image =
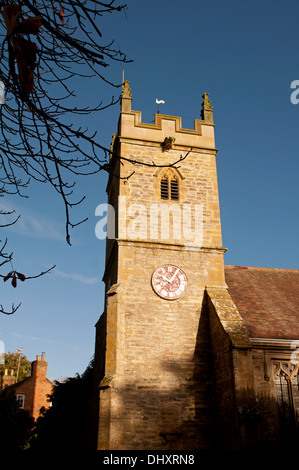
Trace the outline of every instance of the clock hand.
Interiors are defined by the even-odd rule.
[[[175,277],[179,271],[179,268],[177,268],[173,276],[172,277],[169,281],[171,283],[172,283]]]

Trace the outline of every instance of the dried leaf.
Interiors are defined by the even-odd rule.
[[[19,6],[14,4],[9,4],[11,5],[5,5],[2,12],[2,15],[4,19],[8,35],[11,35],[14,29],[16,22],[17,19],[19,15],[20,8]]]
[[[32,92],[34,85],[34,77],[33,72],[36,66],[36,58],[37,48],[36,44],[29,39],[24,38],[17,35],[13,40],[13,49],[14,57],[17,63],[19,75],[20,84],[24,93],[28,95]]]
[[[12,282],[13,283],[11,283],[14,288],[18,287],[17,286],[17,278],[15,272],[13,275]]]
[[[64,21],[64,15],[65,11],[63,6],[61,3],[60,10],[60,11],[58,15],[63,25]]]
[[[17,272],[16,272],[18,279],[22,281],[23,282],[24,282],[26,278],[24,274]]]
[[[17,25],[14,30],[14,33],[19,34],[33,34],[35,35],[39,33],[39,30],[42,25],[42,17],[40,16],[35,16],[37,17],[29,18],[27,19],[18,24]]]
[[[4,278],[3,281],[5,282],[13,275],[14,271],[9,272]]]

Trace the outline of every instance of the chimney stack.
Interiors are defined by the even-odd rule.
[[[45,360],[45,353],[43,352],[41,356],[39,355],[36,356],[36,360],[32,362],[32,371],[31,373],[32,377],[46,380],[47,368],[48,363]]]
[[[2,389],[8,386],[13,385],[16,383],[16,379],[14,375],[14,370],[11,370],[5,369],[4,376],[3,374],[2,381]]]

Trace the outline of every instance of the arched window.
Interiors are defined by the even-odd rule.
[[[287,362],[279,362],[273,364],[274,370],[274,378],[276,397],[277,401],[281,433],[287,436],[292,433],[297,429],[298,433],[299,423],[299,374],[298,366]]]
[[[170,174],[166,174],[161,177],[160,182],[160,195],[161,199],[168,200],[179,200],[179,183],[178,178],[176,175]]]

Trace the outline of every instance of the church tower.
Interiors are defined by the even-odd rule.
[[[103,450],[156,450],[209,448],[209,443],[213,440],[214,422],[212,359],[210,336],[210,323],[207,305],[213,292],[226,292],[223,257],[225,250],[222,245],[216,166],[216,152],[214,134],[213,111],[208,94],[204,93],[200,119],[194,120],[194,129],[184,129],[180,117],[156,114],[154,123],[142,123],[141,111],[132,111],[131,106],[132,97],[128,80],[123,86],[119,124],[111,146],[110,173],[107,189],[109,208],[105,274],[106,298],[104,311],[96,326],[95,367],[99,396],[97,448]],[[224,294],[226,309],[232,306]]]

